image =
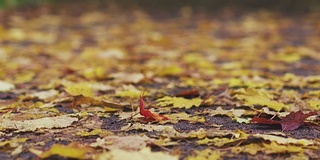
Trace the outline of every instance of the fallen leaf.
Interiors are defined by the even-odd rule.
[[[110,77],[114,78],[114,80],[118,82],[129,83],[137,83],[144,79],[144,75],[141,73],[130,73],[118,72],[120,73],[115,73],[110,75]]]
[[[288,106],[280,102],[275,101],[271,99],[270,95],[267,94],[267,93],[260,90],[252,89],[253,88],[249,88],[245,90],[244,91],[243,89],[244,93],[239,93],[235,95],[236,98],[242,100],[244,100],[246,105],[252,106],[255,105],[259,105],[266,106],[273,109],[277,111],[279,111],[284,108],[288,108]]]
[[[165,66],[161,67],[157,73],[157,75],[161,76],[165,76],[172,75],[172,76],[179,75],[184,72],[184,69],[179,66],[173,65],[169,66]]]
[[[130,151],[136,151],[140,150],[144,148],[149,144],[150,144],[155,140],[146,136],[142,136],[135,135],[131,136],[107,136],[103,138],[98,138],[97,137],[96,142],[90,144],[91,147],[100,147],[105,148],[111,150],[116,149],[120,149]]]
[[[81,95],[87,97],[93,97],[94,93],[93,95],[93,90],[90,85],[89,83],[76,83],[72,84],[65,84],[65,91],[71,95],[73,96],[77,96]]]
[[[242,146],[237,146],[232,148],[231,151],[232,153],[236,154],[245,153],[249,153],[251,155],[256,155],[259,151],[263,151],[262,144],[260,143],[252,143]]]
[[[91,67],[93,68],[88,68],[82,71],[84,73],[82,73],[84,76],[85,77],[88,79],[101,79],[106,78],[105,69],[102,67]]]
[[[282,129],[285,130],[294,130],[298,128],[299,127],[304,124],[305,119],[313,115],[317,115],[317,112],[312,112],[305,114],[301,111],[300,110],[296,112],[292,112],[288,115],[282,118],[281,123]]]
[[[194,106],[197,107],[199,107],[201,105],[202,101],[203,100],[199,98],[187,99],[186,99],[182,97],[169,97],[167,96],[157,100],[157,105],[162,106],[174,105],[173,106],[173,108],[184,108],[188,109]]]
[[[25,142],[29,139],[27,138],[14,138],[12,139],[0,142],[0,147],[3,147],[8,145],[10,147],[14,148],[18,146],[20,142],[21,143]]]
[[[117,149],[114,149],[108,152],[103,153],[99,155],[98,154],[97,160],[124,160],[128,159],[145,160],[178,160],[178,156],[175,156],[171,155],[161,152],[151,152],[151,149],[147,147],[145,148],[144,148],[139,151],[129,151]]]
[[[251,112],[243,109],[232,109],[228,110],[221,108],[223,107],[219,107],[214,110],[210,110],[202,112],[205,113],[207,113],[208,112],[210,116],[223,115],[225,115],[231,117],[240,117],[244,114],[247,114]]]
[[[122,132],[123,131],[136,130],[145,130],[150,132],[154,131],[161,132],[165,130],[172,130],[174,129],[173,126],[168,125],[164,125],[148,124],[134,123],[132,124],[130,123],[126,126],[121,127]]]
[[[91,109],[93,106],[97,106],[101,108],[103,107],[106,112],[115,112],[119,110],[124,108],[125,106],[124,104],[120,104],[112,102],[107,101],[100,98],[86,97],[82,95],[77,95],[79,96],[74,96],[73,99],[72,103],[69,105],[73,108],[77,108],[76,109],[83,107],[89,107],[90,105]]]
[[[23,150],[23,145],[20,145],[14,149],[11,153],[12,156],[16,156],[22,152]]]
[[[101,53],[100,52],[98,56],[101,58],[106,58],[106,59],[110,58],[123,59],[125,57],[126,53],[123,49],[116,47],[111,47],[113,48],[109,48],[105,50],[104,49]],[[94,18],[90,17],[90,21],[91,20]],[[103,14],[102,16],[104,16]]]
[[[290,130],[294,130],[301,126],[301,125],[305,124],[305,119],[313,115],[317,115],[317,112],[310,112],[306,114],[305,115],[302,111],[298,111],[296,112],[292,112],[288,115],[282,118],[281,121],[277,121],[264,118],[257,117],[253,117],[253,118],[251,121],[251,123],[258,124],[280,124],[282,128],[283,131]]]
[[[0,81],[0,92],[4,92],[9,91],[15,88],[15,85],[12,84],[4,81]]]
[[[197,141],[198,144],[204,144],[218,146],[216,147],[221,147],[226,145],[238,143],[245,140],[250,136],[244,132],[240,130],[236,130],[233,134],[232,138],[222,138],[220,137],[208,138],[208,136],[205,138]],[[225,134],[224,136],[226,136]]]
[[[277,121],[269,119],[258,117],[253,117],[251,121],[251,123],[258,124],[281,124],[280,121]]]
[[[86,137],[86,136],[90,136],[99,135],[101,137],[103,137],[107,135],[113,135],[113,134],[112,132],[100,129],[95,129],[91,131],[80,131],[76,133],[76,135]]]
[[[168,118],[162,115],[157,114],[153,113],[148,110],[145,109],[146,105],[143,99],[143,96],[144,92],[142,92],[140,96],[139,103],[140,114],[146,118],[146,119],[151,120],[168,120]]]
[[[192,123],[203,123],[205,122],[205,118],[202,116],[193,116],[184,112],[180,112],[178,113],[174,113],[166,115],[167,118],[169,119],[168,122],[173,123],[177,123],[182,120],[188,121]]]
[[[255,137],[262,138],[262,139],[276,142],[279,144],[296,144],[306,146],[315,144],[314,143],[314,142],[310,140],[304,139],[296,139],[292,138],[288,137],[290,138],[286,138],[279,136],[263,134],[254,134],[251,136]]]
[[[115,95],[120,97],[124,97],[137,98],[140,96],[141,92],[141,91],[132,85],[123,85],[121,89],[117,90],[116,89],[116,93]],[[144,93],[147,95],[148,95],[148,93]]]
[[[63,116],[51,117],[47,117],[38,119],[30,120],[19,121],[6,119],[0,120],[0,126],[7,129],[13,129],[17,130],[16,132],[34,131],[41,128],[49,128],[47,129],[54,128],[62,128],[70,126],[73,122],[78,121],[78,118],[70,117],[67,115],[61,115]]]
[[[160,146],[173,146],[178,145],[180,144],[176,141],[172,141],[172,139],[167,137],[160,137],[160,138],[155,140],[154,142],[153,140],[153,144]]]
[[[31,97],[39,97],[37,98],[42,99],[44,100],[55,96],[58,95],[58,91],[53,89],[45,91],[42,91],[30,94]]]
[[[43,159],[54,155],[57,155],[68,158],[82,159],[86,159],[90,158],[86,155],[94,150],[89,147],[85,147],[87,146],[80,145],[74,142],[67,145],[57,144],[53,144],[48,151],[41,151],[33,149],[29,149],[29,151],[35,154],[39,157]]]
[[[243,153],[248,153],[252,155],[256,155],[258,152],[262,152],[267,154],[282,153],[298,153],[303,151],[304,150],[302,147],[291,144],[284,145],[276,143],[276,142],[273,141],[269,143],[253,143],[242,146],[233,147],[231,151],[236,154]]]
[[[202,145],[206,145],[210,146],[213,145],[217,147],[221,147],[226,145],[228,144],[235,143],[241,141],[238,139],[222,138],[215,137],[217,138],[210,139],[208,138],[202,139],[197,141],[198,144]]]
[[[250,118],[243,118],[239,117],[235,117],[232,119],[239,123],[244,123],[249,124],[250,123],[252,119]]]
[[[168,128],[164,130],[163,131],[161,134],[162,137],[166,137],[174,139],[178,139],[195,138],[202,139],[206,137],[207,137],[208,131],[204,130],[206,129],[200,128],[199,130],[195,131],[193,130],[189,132],[179,132],[177,131],[173,128]]]
[[[304,149],[302,147],[294,145],[282,145],[277,143],[273,141],[272,140],[270,144],[264,143],[263,144],[264,152],[268,154],[279,153],[287,153],[302,152]]]
[[[310,100],[306,102],[308,103],[311,108],[312,106],[312,110],[313,109],[316,111],[320,110],[320,100]]]

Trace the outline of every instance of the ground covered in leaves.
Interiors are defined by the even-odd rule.
[[[66,4],[58,6],[41,6],[36,8],[1,11],[0,23],[0,159],[34,159],[38,157],[53,159],[165,159],[169,160],[188,159],[319,159],[320,151],[319,111],[320,107],[320,32],[319,13],[311,13],[300,15],[287,15],[282,13],[269,11],[254,11],[250,12],[225,9],[213,12],[195,12],[188,6],[180,8],[176,15],[169,15],[164,12],[149,12],[136,8],[124,10],[115,6],[75,5]]]

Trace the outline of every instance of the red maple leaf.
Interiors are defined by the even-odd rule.
[[[139,103],[140,115],[144,116],[147,120],[168,120],[168,118],[162,115],[157,114],[153,113],[148,110],[145,109],[146,105],[143,99],[144,91],[143,94],[142,92],[140,96]]]
[[[313,115],[317,115],[317,112],[312,112],[305,114],[301,111],[296,111],[298,112],[292,112],[288,115],[282,118],[281,121],[277,121],[269,119],[258,117],[253,117],[253,120],[252,118],[251,123],[258,124],[280,124],[282,128],[283,131],[290,130],[294,130],[301,126],[301,125],[305,124],[305,119]]]

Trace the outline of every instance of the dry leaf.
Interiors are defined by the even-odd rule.
[[[107,136],[103,138],[98,138],[97,137],[96,142],[90,144],[91,147],[100,147],[105,148],[111,150],[115,149],[119,149],[131,151],[135,151],[140,150],[144,148],[149,144],[150,144],[155,140],[145,136],[141,136],[136,135],[132,136]]]
[[[4,81],[0,81],[0,92],[4,92],[9,91],[15,88],[15,85],[12,84]]]
[[[38,119],[30,120],[17,121],[13,120],[6,119],[0,120],[0,126],[1,126],[6,129],[13,129],[17,130],[16,132],[34,131],[41,128],[45,128],[49,129],[54,128],[62,128],[70,126],[73,122],[78,121],[78,118],[70,117],[67,115],[61,115],[63,116],[51,117],[47,117]]]
[[[92,152],[92,149],[88,147],[80,145],[74,142],[68,145],[54,144],[51,146],[49,150],[45,151],[41,151],[33,149],[29,149],[29,151],[35,154],[39,157],[43,159],[54,155],[57,155],[68,158],[82,159],[86,159],[90,158],[86,155],[90,152]]]
[[[168,106],[172,105],[175,108],[184,108],[188,109],[194,106],[197,107],[199,107],[201,105],[202,101],[203,100],[199,98],[187,99],[186,99],[182,97],[167,97],[167,96],[157,100],[157,105],[162,106]]]

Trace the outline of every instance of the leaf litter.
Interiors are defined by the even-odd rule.
[[[115,6],[102,4],[108,9],[102,10],[92,10],[81,2],[75,11],[73,5],[67,3],[33,8],[24,10],[25,14],[19,14],[21,10],[4,11],[7,18],[1,19],[0,32],[0,148],[1,154],[10,159],[50,158],[101,159],[253,159],[257,156],[262,156],[267,159],[319,159],[320,136],[319,131],[320,71],[318,51],[319,34],[316,15],[305,13],[303,19],[268,11],[236,12],[231,9],[218,11],[223,18],[209,16],[212,12],[195,12],[192,7],[187,6],[179,8],[180,13],[175,17],[170,16],[159,18],[158,15],[140,8],[123,10]],[[308,38],[297,33],[301,45],[295,45],[294,32],[286,32],[297,29],[301,30],[301,34],[308,33]],[[66,11],[60,11],[56,8],[65,7]],[[293,24],[299,23],[301,28]]]

